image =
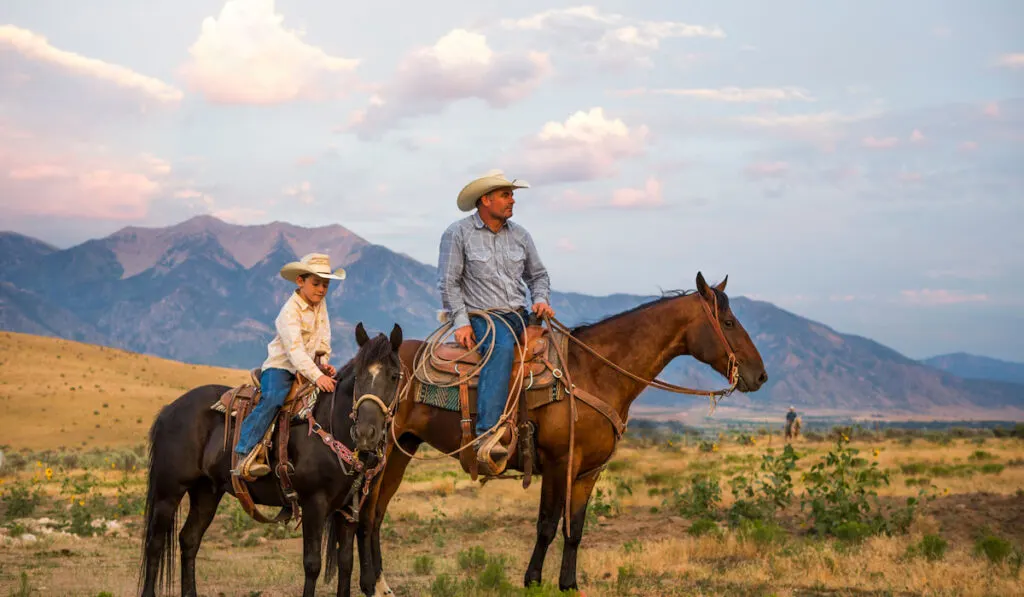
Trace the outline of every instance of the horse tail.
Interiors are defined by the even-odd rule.
[[[156,444],[164,424],[162,417],[165,413],[161,410],[150,429],[148,453],[149,461],[147,472],[147,491],[144,514],[144,524],[142,548],[142,559],[140,564],[139,585],[141,591],[150,558],[156,558],[155,578],[162,579],[165,592],[170,593],[173,586],[176,542],[174,536],[177,525],[178,508],[171,510],[169,524],[157,525],[157,505],[158,499],[157,484],[160,472],[156,470],[157,454]],[[149,554],[149,548],[154,540],[162,540],[157,543],[162,546],[159,553]],[[159,530],[159,538],[157,535],[157,526],[162,526]]]
[[[324,574],[324,581],[326,585],[333,577],[338,567],[338,562],[339,538],[336,531],[338,512],[334,511],[327,516],[325,523],[327,527],[325,535],[325,541],[324,548],[326,551],[326,568]]]

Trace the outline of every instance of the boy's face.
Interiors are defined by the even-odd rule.
[[[323,299],[328,291],[330,280],[313,275],[307,275],[296,279],[296,283],[300,294],[302,298],[312,305],[319,304]]]

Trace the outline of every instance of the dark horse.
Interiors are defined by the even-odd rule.
[[[209,408],[230,387],[219,385],[206,385],[192,389],[162,409],[150,429],[150,453],[142,567],[142,597],[154,597],[157,582],[162,573],[169,591],[174,567],[173,538],[177,508],[185,493],[189,496],[189,513],[178,537],[181,551],[181,595],[196,596],[195,561],[202,537],[212,521],[224,492],[234,495],[230,473],[232,445],[224,451],[224,415]],[[395,401],[402,376],[398,350],[402,342],[402,329],[396,324],[389,337],[380,334],[371,340],[360,322],[354,331],[360,349],[350,361],[336,372],[336,391],[320,394],[312,412],[315,421],[351,450],[354,438],[356,455],[367,466],[383,446],[388,415],[381,406]],[[346,499],[358,475],[351,466],[343,470],[339,457],[318,434],[308,434],[306,421],[290,433],[289,454],[295,470],[290,476],[301,509],[303,534],[304,597],[313,597],[321,566],[321,548],[324,526],[330,525],[328,547],[338,558],[342,566],[338,581],[338,595],[348,595],[352,561],[352,540],[355,524],[348,525],[336,514],[328,521],[328,515],[348,505]],[[272,473],[248,485],[254,503],[268,506],[285,506],[278,479]],[[361,401],[353,413],[354,396],[379,396]],[[271,467],[277,463],[272,454]]]
[[[756,392],[768,379],[760,354],[730,308],[725,289],[727,278],[712,289],[698,272],[697,292],[669,295],[596,323],[575,328],[571,335],[610,362],[644,380],[653,380],[674,357],[689,354],[728,378],[730,371],[730,354],[734,354],[738,377],[735,388],[742,392]],[[567,486],[571,484],[567,525],[563,524],[564,544],[559,582],[560,590],[577,589],[577,553],[583,531],[587,504],[603,464],[611,458],[618,438],[607,417],[578,400],[557,400],[529,413],[536,426],[537,459],[542,480],[536,544],[524,578],[525,586],[541,582],[545,554],[556,533],[566,505]],[[389,437],[387,463],[362,513],[358,531],[363,591],[368,594],[375,585],[390,592],[383,577],[379,533],[388,504],[400,485],[410,457],[395,449]],[[569,341],[566,368],[572,383],[602,400],[623,421],[627,421],[630,406],[647,384],[624,375],[573,341]],[[401,447],[412,455],[423,441],[446,454],[460,447],[460,414],[402,398],[393,420],[394,435]],[[403,366],[412,370],[412,360],[423,341],[405,341],[400,350]],[[570,452],[570,407],[576,412],[575,439]],[[521,470],[512,458],[508,469]]]

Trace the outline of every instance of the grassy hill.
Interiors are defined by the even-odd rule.
[[[145,442],[149,427],[158,410],[192,387],[210,383],[239,384],[248,381],[248,373],[244,370],[192,365],[100,346],[47,337],[0,331],[0,442],[13,448],[106,447],[133,445]]]

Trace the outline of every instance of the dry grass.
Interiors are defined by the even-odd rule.
[[[1012,564],[993,565],[974,553],[974,539],[983,528],[1022,547],[1024,535],[1024,442],[1018,439],[988,439],[981,445],[959,438],[943,446],[926,440],[854,442],[861,455],[890,471],[892,483],[878,492],[892,503],[917,494],[919,487],[906,481],[930,476],[940,495],[924,507],[906,535],[870,537],[860,544],[809,535],[798,501],[780,515],[781,530],[773,541],[759,543],[719,521],[719,534],[691,537],[692,520],[672,510],[669,497],[699,471],[723,476],[721,512],[734,502],[724,479],[756,466],[767,448],[778,453],[783,444],[777,435],[747,447],[724,441],[716,453],[702,453],[694,443],[643,445],[634,439],[626,441],[597,485],[602,497],[591,504],[605,513],[589,520],[579,557],[579,579],[588,597],[620,595],[692,595],[741,596],[1024,595],[1024,583]],[[25,573],[30,595],[115,596],[136,594],[145,470],[128,466],[139,453],[145,430],[158,408],[189,387],[213,381],[244,382],[244,372],[187,365],[63,341],[13,334],[0,335],[0,430],[6,443],[37,452],[19,454],[28,461],[26,469],[0,471],[0,536],[0,595],[18,594],[21,573]],[[447,577],[456,585],[485,578],[486,572],[466,562],[468,549],[481,548],[486,557],[504,557],[503,574],[512,586],[520,585],[534,541],[540,479],[524,491],[518,481],[472,483],[453,460],[413,462],[391,507],[383,534],[386,575],[398,596],[431,595],[431,587]],[[226,497],[203,543],[197,566],[200,595],[294,596],[302,585],[301,534],[282,527],[259,525],[243,514],[234,498]],[[44,515],[67,527],[71,516],[70,494],[87,482],[90,486],[80,498],[91,517],[112,517],[118,498],[125,502],[122,533],[92,537],[39,533],[35,542],[10,541]],[[11,487],[39,489],[43,501],[27,519],[7,516]],[[831,443],[796,442],[800,458],[795,476],[797,496],[804,490],[800,475],[833,447]],[[906,554],[928,532],[949,540],[948,552],[937,562]],[[549,548],[544,581],[556,584],[561,553],[561,536]],[[73,450],[73,460],[59,446],[80,446],[83,441],[91,450]],[[984,462],[1005,465],[1000,472],[980,472]],[[317,595],[333,595],[333,585],[321,582]],[[476,589],[478,595],[516,594]],[[108,401],[107,416],[92,415]],[[102,419],[103,428],[95,430],[92,418]],[[61,390],[39,393],[47,384]]]
[[[97,447],[131,446],[145,441],[148,428],[160,408],[191,388],[210,383],[236,384],[248,381],[247,373],[239,370],[194,365],[88,344],[18,333],[0,332],[0,442],[16,448]]]

